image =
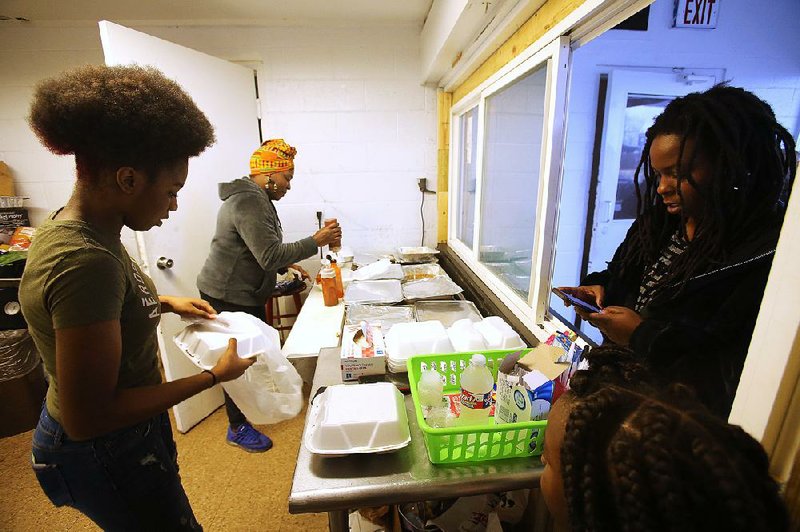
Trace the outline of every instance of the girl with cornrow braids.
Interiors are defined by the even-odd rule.
[[[639,215],[605,271],[589,274],[578,287],[561,287],[564,291],[603,309],[593,314],[576,308],[578,314],[602,331],[605,341],[632,348],[663,383],[683,383],[690,387],[714,414],[728,417],[755,324],[796,170],[795,142],[789,132],[778,123],[770,106],[748,91],[736,87],[717,86],[704,92],[689,94],[670,103],[648,131],[641,161],[635,175]]]
[[[653,377],[630,350],[607,345],[594,350],[586,356],[591,368],[576,373],[571,382],[571,389],[556,402],[549,416],[542,461],[545,467],[541,480],[541,488],[545,500],[560,527],[578,531],[706,531],[710,530],[778,532],[788,530],[788,516],[776,484],[769,475],[767,456],[759,444],[739,427],[731,425],[708,412],[684,385],[673,385],[667,389],[659,389],[650,384]]]

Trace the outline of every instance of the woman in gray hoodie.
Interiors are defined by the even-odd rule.
[[[202,298],[210,303],[216,311],[239,311],[249,313],[266,322],[265,305],[275,287],[277,274],[293,266],[306,276],[304,271],[293,263],[315,255],[319,248],[341,238],[341,230],[338,224],[324,227],[312,235],[292,243],[283,243],[281,224],[273,201],[281,200],[291,188],[296,150],[281,139],[273,139],[264,142],[252,155],[250,161],[250,175],[233,181],[219,184],[219,195],[223,202],[218,214],[215,234],[211,243],[209,255],[197,279],[197,285]],[[225,393],[225,402],[230,424],[227,433],[228,443],[252,452],[264,452],[273,446],[270,439],[252,427],[230,397]]]

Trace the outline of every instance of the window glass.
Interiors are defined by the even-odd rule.
[[[477,170],[476,165],[477,155],[478,109],[477,105],[459,117],[460,135],[460,156],[458,164],[459,187],[456,232],[456,237],[469,247],[473,247],[476,184],[477,176]]]
[[[634,174],[640,160],[646,140],[646,132],[653,123],[656,117],[663,112],[667,105],[673,98],[644,95],[628,94],[623,120],[623,139],[620,157],[620,166],[613,217],[616,220],[635,219],[637,212],[637,200],[634,182]]]
[[[545,63],[530,73],[486,98],[486,123],[479,259],[505,283],[527,300],[531,275],[537,200],[540,178],[540,163],[544,125],[545,90],[547,71]]]

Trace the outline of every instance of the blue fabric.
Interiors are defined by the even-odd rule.
[[[70,506],[82,512],[104,530],[181,530],[202,530],[193,513],[178,474],[177,453],[168,416],[165,412],[145,422],[91,440],[73,441],[68,438],[61,425],[50,416],[44,407],[33,437],[32,463],[35,474],[44,492],[56,506]]]
[[[270,438],[254,428],[248,423],[244,423],[234,431],[230,426],[227,432],[227,440],[229,444],[238,446],[250,452],[264,452],[270,449],[273,444]]]

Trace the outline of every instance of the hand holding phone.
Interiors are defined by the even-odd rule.
[[[573,305],[582,309],[588,312],[597,313],[602,312],[602,310],[596,306],[589,303],[578,298],[559,289],[554,287],[552,288],[552,292],[563,300],[568,305]]]

